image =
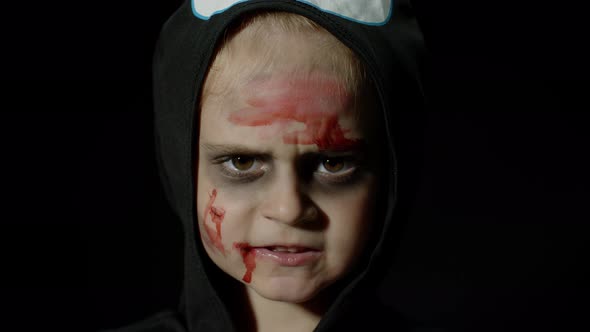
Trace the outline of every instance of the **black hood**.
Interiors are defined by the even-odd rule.
[[[408,113],[422,106],[423,100],[419,71],[423,48],[422,36],[408,2],[404,0],[372,1],[389,9],[389,15],[382,21],[362,23],[355,19],[319,9],[305,1],[252,1],[241,2],[207,17],[194,8],[193,1],[186,1],[166,23],[161,32],[154,59],[155,140],[161,176],[168,200],[184,226],[184,275],[183,292],[179,311],[171,315],[161,315],[136,326],[136,330],[173,331],[231,331],[236,328],[230,317],[226,303],[216,270],[200,244],[197,225],[195,176],[197,153],[195,146],[199,136],[199,118],[197,110],[201,88],[217,44],[228,26],[247,12],[265,10],[278,10],[302,15],[318,23],[356,53],[365,64],[368,74],[375,84],[382,111],[379,116],[383,140],[384,161],[387,165],[385,175],[380,179],[382,190],[379,215],[383,220],[363,265],[343,281],[343,290],[318,326],[317,331],[333,330],[337,328],[370,327],[379,323],[371,315],[393,322],[394,316],[385,317],[376,304],[367,302],[374,293],[376,282],[391,263],[390,249],[395,240],[396,224],[405,222],[393,217],[398,193],[398,170],[395,149],[395,131],[399,124],[399,113]]]

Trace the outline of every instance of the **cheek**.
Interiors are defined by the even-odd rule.
[[[207,192],[207,197],[203,198],[203,194],[199,196],[199,202],[203,202],[205,198],[207,201],[202,208],[196,209],[202,213],[199,219],[201,237],[205,245],[209,247],[209,249],[215,250],[224,255],[226,254],[226,249],[223,243],[222,234],[222,228],[224,221],[226,212],[225,208],[220,205],[217,199],[218,194],[218,190],[214,188],[211,192]],[[196,204],[199,206],[203,206],[203,204]]]
[[[343,268],[350,265],[355,258],[362,252],[368,235],[374,222],[374,209],[375,207],[372,186],[368,186],[361,190],[357,190],[343,197],[340,197],[329,200],[324,204],[324,210],[328,216],[329,220],[329,226],[326,236],[332,263]]]
[[[208,252],[216,256],[222,255],[228,258],[233,255],[233,243],[237,241],[243,241],[252,226],[252,210],[251,205],[248,200],[241,199],[234,197],[236,193],[230,189],[214,185],[209,179],[204,179],[198,187],[197,203],[198,225],[201,239]]]
[[[228,274],[236,278],[242,273],[241,280],[247,283],[252,282],[252,275],[256,267],[256,263],[253,251],[246,249],[250,245],[246,242],[237,242],[238,239],[243,239],[248,232],[249,223],[244,218],[247,213],[247,206],[240,206],[240,204],[225,204],[228,202],[236,202],[227,198],[224,200],[220,198],[224,193],[215,188],[205,195],[199,194],[197,198],[197,211],[199,211],[199,216],[198,220],[201,237],[203,244],[209,256],[216,265]],[[225,217],[230,215],[230,219]],[[244,273],[241,270],[246,269]]]

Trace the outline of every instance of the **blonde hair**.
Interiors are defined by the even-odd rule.
[[[288,74],[309,73],[315,69],[321,69],[335,75],[342,81],[347,92],[356,97],[366,82],[366,74],[363,64],[355,53],[329,32],[313,21],[300,15],[284,12],[260,12],[245,16],[236,24],[229,27],[217,48],[204,85],[202,95],[204,99],[211,94],[224,94],[234,90],[236,84],[240,84],[235,78],[235,73],[247,70],[252,80],[254,75],[272,70],[278,61],[284,61],[290,57],[298,57],[299,65]],[[297,46],[311,48],[311,52],[307,52],[303,55],[296,55],[297,48],[290,47],[286,48],[277,46],[288,42],[295,46],[298,41],[304,41]],[[219,78],[222,74],[227,76],[222,85]],[[302,56],[306,57],[303,69],[300,61]]]

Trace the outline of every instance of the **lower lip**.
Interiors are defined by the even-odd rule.
[[[321,255],[321,251],[313,251],[313,250],[296,253],[284,252],[280,252],[274,251],[264,248],[253,248],[256,257],[264,258],[273,261],[282,266],[287,266],[291,267],[302,266],[313,262],[317,260]]]

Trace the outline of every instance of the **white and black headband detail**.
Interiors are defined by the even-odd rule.
[[[309,5],[327,13],[355,22],[366,25],[384,25],[390,20],[393,9],[393,0],[296,0],[299,2]],[[250,1],[251,0],[191,0],[193,13],[198,18],[207,21],[210,17],[223,12],[237,4]]]

